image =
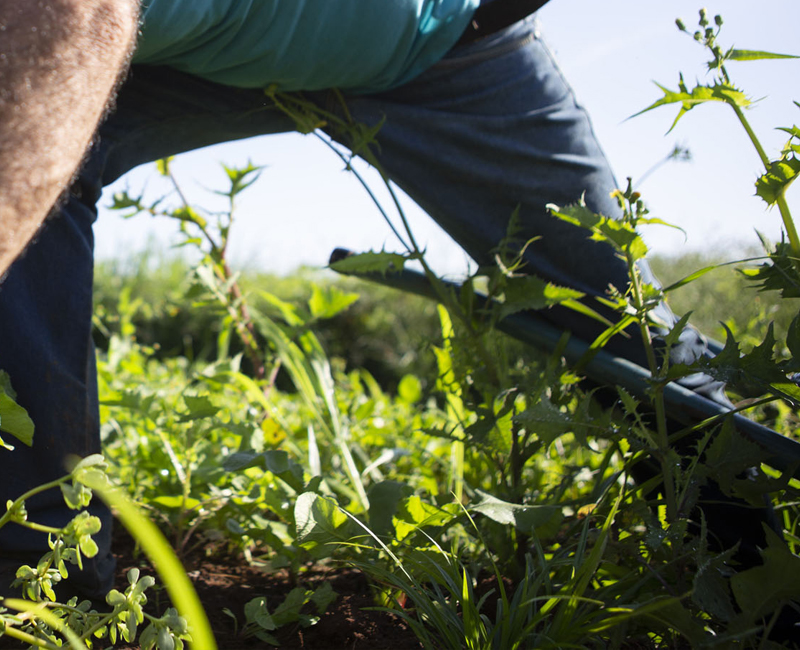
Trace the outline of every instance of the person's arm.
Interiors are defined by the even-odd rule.
[[[135,41],[139,0],[0,0],[0,276],[4,273],[35,233],[77,169],[107,105]]]

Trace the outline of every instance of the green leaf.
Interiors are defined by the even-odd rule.
[[[163,158],[156,161],[156,168],[159,174],[163,176],[169,176],[171,172],[170,167],[171,163],[174,159],[174,156],[168,156],[170,157]]]
[[[191,497],[185,498],[182,496],[175,495],[173,496],[160,496],[156,497],[151,500],[154,503],[169,509],[179,509],[187,511],[197,508],[201,503],[199,500]]]
[[[139,195],[138,197],[131,197],[127,190],[126,191],[114,193],[112,197],[112,204],[108,208],[112,210],[125,210],[132,209],[133,212],[122,216],[125,218],[129,218],[146,209],[143,204],[143,195]]]
[[[625,222],[598,214],[594,213],[582,202],[561,208],[552,204],[547,206],[552,215],[564,221],[591,231],[593,240],[606,242],[611,244],[618,250],[632,256],[634,260],[643,258],[647,252],[647,247],[633,226]]]
[[[315,284],[312,287],[312,295],[308,302],[309,309],[313,318],[322,319],[326,319],[331,318],[345,310],[352,304],[358,300],[360,294],[352,292],[346,292],[333,285],[322,288]]]
[[[760,446],[748,440],[741,435],[730,420],[726,420],[720,431],[715,435],[705,454],[705,465],[722,490],[727,494],[731,494],[734,484],[741,473],[751,467],[757,466],[769,456]]]
[[[402,270],[407,259],[404,255],[382,251],[378,253],[374,252],[369,252],[351,255],[330,264],[330,268],[340,273],[358,275],[360,274],[396,272]]]
[[[254,165],[250,160],[244,168],[229,167],[223,164],[223,168],[231,184],[229,192],[216,192],[219,194],[233,198],[244,190],[258,180],[263,167]]]
[[[800,387],[790,380],[781,366],[772,356],[775,345],[774,328],[770,323],[767,334],[763,342],[744,355],[740,355],[738,346],[729,330],[724,350],[712,359],[701,358],[693,365],[720,380],[735,384],[754,384],[764,390],[789,401],[796,406],[800,405]]]
[[[407,484],[394,481],[382,481],[372,486],[368,493],[370,505],[369,514],[369,526],[371,531],[381,538],[394,533],[393,519],[403,498],[407,498],[412,490]]]
[[[179,422],[187,422],[212,417],[218,413],[220,409],[212,403],[209,397],[205,395],[199,396],[184,395],[183,400],[189,411],[179,417]]]
[[[563,518],[561,508],[556,506],[538,505],[522,505],[506,502],[480,490],[476,490],[481,499],[478,503],[470,507],[471,511],[478,512],[499,523],[507,525],[512,525],[522,532],[529,533],[532,529],[536,529],[538,534],[542,537],[540,529],[545,527],[549,532],[560,523]]]
[[[252,467],[261,467],[282,480],[294,489],[300,491],[303,487],[303,469],[298,463],[291,459],[286,451],[280,450],[269,450],[261,453],[250,451],[240,451],[229,455],[222,459],[222,468],[228,472],[239,472]]]
[[[795,125],[791,127],[778,127],[778,130],[783,131],[790,135],[791,137],[800,139],[800,127]]]
[[[499,311],[499,318],[504,318],[511,314],[526,310],[540,310],[567,301],[576,300],[584,297],[584,293],[568,288],[558,286],[534,276],[508,278],[505,290],[505,300]]]
[[[770,59],[795,59],[800,57],[793,55],[782,54],[763,51],[733,49],[728,52],[727,59],[734,61],[748,61]]]
[[[349,519],[332,499],[326,498],[310,492],[306,492],[300,495],[295,505],[296,538],[298,545],[307,550],[317,550],[330,544],[349,541],[351,537],[350,532]]]
[[[442,526],[453,520],[456,516],[452,510],[425,502],[419,496],[413,495],[402,501],[395,515],[395,532],[397,540],[400,541],[419,528],[431,526]]]
[[[16,393],[12,387],[9,375],[4,371],[0,371],[0,430],[14,436],[24,444],[28,446],[32,446],[34,431],[34,425],[26,410],[16,402]]]
[[[574,423],[571,418],[560,411],[548,398],[543,396],[523,411],[513,417],[515,422],[525,427],[525,429],[536,434],[545,445],[549,445],[562,435],[574,430]]]
[[[195,209],[190,206],[182,206],[167,213],[166,216],[185,222],[197,224],[199,227],[203,228],[207,227],[207,220],[199,214]]]
[[[265,597],[259,596],[246,603],[244,607],[245,618],[248,623],[254,623],[264,630],[272,631],[277,628],[268,610]]]
[[[290,326],[295,327],[303,325],[305,321],[300,315],[296,306],[289,302],[282,300],[273,294],[265,291],[259,291],[258,294],[268,305],[278,310],[283,320]]]
[[[789,551],[784,542],[768,527],[764,526],[767,537],[767,548],[761,551],[764,564],[738,573],[731,578],[731,586],[737,602],[747,620],[755,622],[771,613],[783,602],[789,599],[797,600],[800,596],[800,558]]]
[[[422,386],[420,381],[415,375],[407,374],[403,376],[398,385],[398,397],[407,404],[414,404],[422,398]]]
[[[673,91],[657,83],[655,84],[663,91],[663,97],[644,109],[634,114],[630,119],[662,106],[679,103],[681,107],[668,132],[672,131],[682,116],[697,105],[713,101],[724,102],[742,108],[750,106],[752,102],[742,92],[727,84],[716,84],[712,86],[696,85],[691,92],[685,91]]]
[[[330,583],[326,581],[319,587],[315,589],[310,599],[316,607],[318,613],[323,614],[327,609],[336,599],[338,595],[333,589]]]
[[[748,280],[758,283],[758,291],[780,291],[782,298],[795,298],[800,297],[800,278],[794,263],[794,256],[790,244],[783,242],[776,244],[774,252],[769,253],[769,260],[755,269],[749,268],[740,271]],[[767,245],[763,237],[761,241]]]
[[[693,579],[692,600],[703,610],[726,622],[731,620],[735,615],[728,578],[730,557],[735,550],[732,549],[726,553],[703,561],[699,565]]]
[[[800,160],[794,156],[790,156],[770,163],[768,171],[756,180],[756,194],[760,197],[769,205],[773,205],[782,197],[789,186],[797,177],[800,172]]]

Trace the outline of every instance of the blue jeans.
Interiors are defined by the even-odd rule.
[[[354,120],[372,125],[386,117],[378,137],[381,163],[391,178],[427,211],[478,263],[491,263],[493,247],[505,236],[510,215],[519,206],[524,238],[538,237],[527,253],[528,272],[593,295],[603,295],[610,282],[621,288],[627,285],[627,269],[609,247],[587,239],[587,233],[548,216],[547,203],[568,204],[584,197],[592,210],[616,216],[619,208],[609,194],[616,184],[586,116],[529,19],[491,36],[456,49],[412,83],[378,95],[345,97]],[[36,423],[35,446],[0,453],[0,503],[61,474],[66,454],[85,455],[99,450],[94,351],[91,341],[93,224],[100,189],[138,164],[215,143],[294,129],[294,124],[259,92],[223,87],[167,69],[134,67],[118,98],[116,110],[103,125],[92,152],[68,198],[20,260],[14,264],[0,290],[0,368],[8,370],[19,399]],[[45,537],[6,527],[0,531],[0,557],[46,550]],[[100,538],[101,555],[80,577],[85,591],[96,594],[108,587],[110,578],[109,537]],[[30,503],[31,520],[61,524],[72,514],[63,507],[60,494],[54,493]],[[586,338],[597,328],[567,311],[549,310],[546,316],[563,328]],[[306,95],[328,110],[342,110],[333,92]],[[627,357],[637,358],[638,348],[619,349]],[[109,529],[109,515],[99,506],[98,511]]]

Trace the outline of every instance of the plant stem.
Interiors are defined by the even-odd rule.
[[[776,201],[790,245],[793,254],[795,267],[800,271],[800,239],[783,192]],[[730,102],[729,104],[734,111],[741,124],[757,152],[759,157],[767,172],[770,170],[770,161],[764,149],[745,116],[742,109],[734,103]]]
[[[19,504],[23,503],[28,499],[44,491],[57,487],[68,479],[69,475],[64,476],[64,477],[36,487],[30,490],[19,497],[8,507],[6,512],[0,519],[0,529],[12,519],[11,514]]]
[[[668,520],[672,523],[677,516],[677,504],[675,488],[671,466],[669,462],[669,435],[666,424],[666,414],[662,386],[657,384],[654,389],[653,401],[656,413],[656,420],[659,460],[662,471]],[[640,277],[636,268],[636,263],[630,252],[626,250],[625,252],[631,280],[631,288],[640,332],[651,375],[654,379],[661,373],[655,354],[652,342],[652,338],[646,319],[646,312],[642,295]]]

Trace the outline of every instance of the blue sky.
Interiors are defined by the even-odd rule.
[[[649,0],[552,0],[540,13],[543,33],[582,104],[589,109],[598,136],[620,181],[640,176],[678,144],[690,148],[692,161],[663,167],[640,186],[653,214],[683,229],[684,233],[654,226],[643,233],[652,251],[666,254],[689,250],[721,250],[733,257],[745,246],[756,245],[755,227],[772,238],[780,237],[780,218],[753,195],[760,162],[729,109],[722,106],[702,106],[688,114],[671,134],[665,135],[676,111],[668,107],[632,120],[625,119],[660,96],[653,80],[674,88],[681,70],[688,82],[704,77],[705,52],[675,28],[674,18],[681,17],[693,28],[700,4],[683,0],[656,2]],[[230,244],[233,264],[286,273],[301,265],[324,266],[331,250],[339,245],[358,250],[399,248],[355,178],[343,170],[341,162],[311,137],[287,133],[209,148],[179,157],[174,167],[189,197],[201,205],[214,204],[207,188],[225,188],[220,163],[243,165],[249,160],[266,167],[259,182],[242,197]],[[786,137],[774,128],[800,123],[800,111],[791,101],[800,98],[800,60],[730,64],[733,81],[758,102],[748,115],[771,155],[776,155]],[[752,0],[721,0],[707,6],[710,14],[721,13],[725,21],[722,42],[741,48],[800,54],[795,28],[800,22],[800,4],[795,0],[772,0],[757,10]],[[176,241],[175,224],[142,216],[126,221],[102,208],[96,231],[98,258],[123,257],[147,246],[166,248]],[[427,243],[430,259],[438,270],[451,274],[461,274],[468,263],[463,253],[418,208],[407,206],[418,239]],[[136,193],[144,186],[152,197],[161,187],[152,165],[136,169],[109,189],[100,203],[107,206],[112,192],[126,187]],[[789,203],[800,217],[797,189],[789,192]]]

